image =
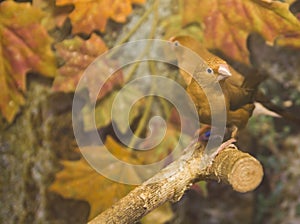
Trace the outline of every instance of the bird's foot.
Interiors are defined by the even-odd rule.
[[[222,143],[213,154],[214,155],[212,155],[214,159],[220,152],[226,148],[233,148],[237,149],[237,147],[232,143],[236,142],[236,139],[234,138],[232,138]]]

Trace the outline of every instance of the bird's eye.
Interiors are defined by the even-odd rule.
[[[207,73],[212,74],[213,74],[213,70],[211,68],[207,68],[206,72],[207,70]]]
[[[180,45],[178,41],[175,41],[174,44],[175,47],[178,47]]]

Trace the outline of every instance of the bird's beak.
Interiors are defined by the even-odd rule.
[[[227,64],[221,64],[218,69],[218,73],[217,80],[218,81],[225,79],[231,76],[232,76],[232,75]]]

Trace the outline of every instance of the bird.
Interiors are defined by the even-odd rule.
[[[206,95],[211,95],[213,100],[223,96],[213,91],[215,89],[206,87],[206,82],[209,87],[209,83],[218,82],[222,90],[226,108],[226,126],[231,132],[231,138],[236,140],[237,136],[238,130],[245,128],[249,119],[252,115],[255,106],[254,104],[259,84],[267,77],[261,74],[256,74],[250,77],[245,77],[238,72],[233,68],[224,60],[208,51],[202,44],[195,39],[189,36],[177,36],[170,39],[175,45],[180,46],[180,45],[188,48],[196,53],[204,60],[205,64],[198,65],[191,76],[186,72],[180,69],[180,72],[186,85],[186,89],[194,104],[197,110],[200,122],[204,124],[210,125],[211,121],[212,113],[208,99]],[[193,60],[189,56],[185,56],[183,51],[179,49],[179,50],[175,52],[178,62],[179,67],[183,66],[184,67]],[[207,69],[204,71],[202,66],[207,66]],[[199,132],[202,133],[209,126],[205,126],[204,130]],[[222,111],[222,108],[215,108],[218,110]],[[201,86],[197,83],[200,82]]]

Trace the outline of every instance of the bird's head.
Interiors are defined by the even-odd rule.
[[[201,44],[198,41],[191,37],[187,36],[178,36],[170,38],[170,41],[174,42],[174,45],[177,46],[181,45],[188,48],[193,51],[201,57],[207,65],[209,67],[205,69],[208,75],[212,75],[215,79],[215,81],[220,82],[221,82],[232,76],[232,74],[228,65],[227,62],[222,59],[211,53]],[[187,60],[186,57],[181,56],[182,57],[177,60],[183,59],[181,60]],[[200,67],[196,68],[196,72],[199,71]],[[202,69],[204,69],[201,65]]]
[[[210,71],[215,77],[216,81],[222,81],[232,76],[232,74],[228,65],[227,62],[220,58],[212,54],[205,49],[206,50],[205,54],[200,55],[205,61],[212,71]]]

